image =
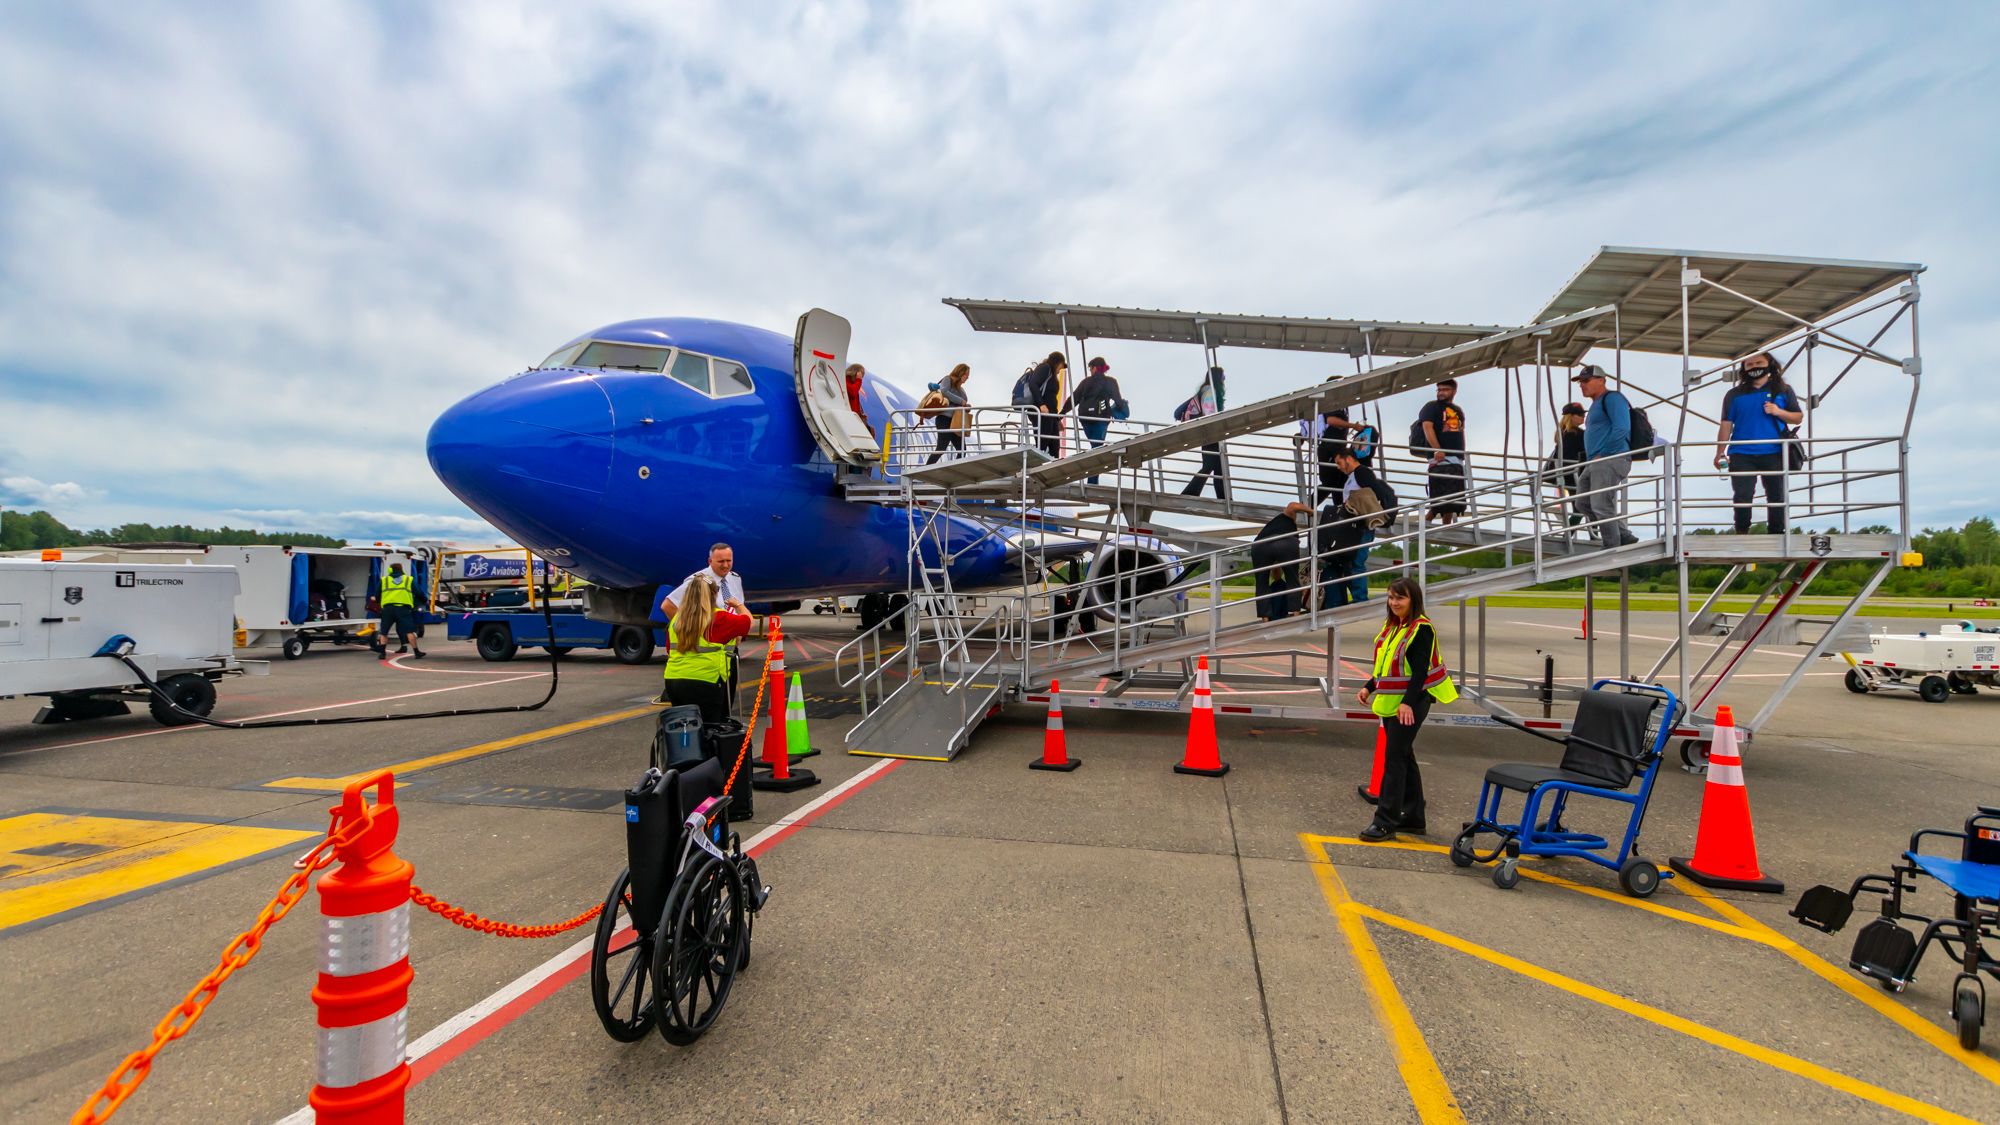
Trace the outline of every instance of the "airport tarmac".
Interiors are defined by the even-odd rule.
[[[1745,754],[1763,868],[1788,883],[1784,896],[1707,892],[1672,882],[1644,903],[1622,896],[1611,873],[1578,861],[1543,862],[1512,892],[1441,854],[1493,762],[1552,758],[1553,748],[1512,732],[1437,727],[1419,741],[1433,835],[1361,845],[1369,729],[1222,717],[1223,779],[1177,776],[1186,717],[1066,709],[1073,774],[1028,771],[1043,738],[1038,708],[1008,707],[950,765],[838,754],[857,709],[829,670],[851,623],[788,617],[788,665],[805,673],[821,786],[788,795],[760,792],[748,826],[773,894],[725,1013],[694,1047],[612,1042],[598,1025],[581,975],[589,928],[539,942],[482,936],[422,914],[413,921],[411,1118],[483,1121],[668,1119],[1270,1121],[2000,1120],[2000,1055],[1960,1051],[1945,1019],[1950,968],[1938,959],[1899,997],[1844,968],[1853,929],[1828,937],[1785,917],[1803,888],[1885,868],[1917,826],[1957,826],[1975,803],[2000,804],[1993,736],[2000,698],[1856,697],[1841,687],[1837,660],[1815,667]],[[329,799],[349,777],[396,769],[403,855],[427,892],[489,918],[535,924],[572,917],[601,900],[624,860],[620,794],[644,766],[660,672],[580,653],[563,661],[557,698],[536,712],[392,724],[240,732],[157,726],[144,714],[61,727],[27,726],[35,700],[0,702],[0,929],[11,1034],[0,1040],[0,1118],[53,1121],[72,1112],[246,928],[324,827]],[[227,985],[192,1034],[165,1049],[121,1121],[277,1121],[301,1108],[312,1078],[318,923],[309,897]],[[483,664],[464,645],[440,643],[422,663],[323,651],[223,685],[217,717],[332,716],[530,703],[546,690],[546,663]],[[1582,676],[1573,614],[1492,609],[1496,662],[1528,669],[1553,652],[1564,681]],[[1657,860],[1691,850],[1703,782],[1669,767],[1657,787],[1641,850]],[[1789,666],[1779,654],[1753,656],[1727,701],[1747,714]],[[1609,828],[1624,818],[1572,806],[1576,825]],[[1633,632],[1668,636],[1671,619],[1635,613]],[[1599,673],[1615,669],[1615,638],[1600,624]],[[1436,612],[1452,659],[1456,611]]]

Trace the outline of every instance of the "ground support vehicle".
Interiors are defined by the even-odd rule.
[[[662,630],[593,620],[574,610],[552,612],[546,619],[541,612],[514,612],[475,610],[443,614],[449,640],[472,640],[481,658],[498,663],[513,659],[521,647],[551,648],[558,657],[578,648],[610,649],[622,664],[645,664],[666,642]],[[555,630],[552,639],[549,632],[551,622]]]
[[[1969,620],[1945,622],[1936,633],[1922,632],[1913,635],[1871,634],[1867,652],[1842,652],[1850,667],[1844,680],[1849,690],[1858,694],[1898,690],[1915,691],[1925,702],[1942,703],[1952,694],[1975,695],[1979,686],[2000,689],[2000,628],[1978,628]]]
[[[52,723],[128,714],[127,701],[146,700],[155,719],[170,726],[193,722],[147,690],[132,669],[112,656],[128,655],[182,710],[205,716],[216,703],[216,683],[225,676],[268,671],[268,664],[238,661],[232,653],[232,603],[237,595],[238,574],[228,567],[166,564],[74,563],[0,560],[0,698],[40,694],[51,701],[34,718],[35,723]]]
[[[2000,939],[2000,808],[1981,805],[1959,830],[1922,829],[1911,835],[1907,849],[1888,874],[1860,875],[1845,893],[1824,884],[1809,889],[1790,913],[1803,925],[1829,933],[1838,932],[1850,918],[1858,894],[1870,893],[1881,897],[1880,915],[1857,933],[1849,967],[1899,993],[1914,979],[1921,958],[1935,943],[1959,963],[1949,1013],[1957,1027],[1961,1045],[1971,1051],[1979,1045],[1988,999],[1983,976],[2000,981],[2000,953],[1984,943]],[[1904,896],[1917,892],[1919,874],[1935,881],[1953,898],[1950,917],[1930,918],[1905,907]],[[1922,853],[1921,845],[1926,836],[1960,841],[1957,858]],[[1924,927],[1920,937],[1898,924],[1906,919]]]
[[[428,600],[429,567],[408,551],[388,547],[320,548],[255,545],[210,547],[205,559],[237,568],[243,585],[236,604],[241,648],[280,647],[285,659],[297,659],[317,644],[369,647],[377,627],[379,579],[391,563],[400,563],[416,580],[415,600],[420,606]]]

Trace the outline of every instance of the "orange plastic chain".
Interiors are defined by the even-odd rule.
[[[602,913],[603,905],[599,904],[565,921],[540,925],[523,925],[494,921],[445,902],[413,885],[410,894],[411,901],[449,922],[476,932],[508,938],[536,939],[554,936],[576,929],[596,919]],[[727,796],[747,756],[762,709],[768,684],[768,671],[775,645],[768,648],[759,677],[759,685],[742,745],[722,792]]]
[[[169,1043],[184,1037],[201,1017],[224,983],[258,954],[265,932],[286,916],[305,894],[312,875],[334,862],[333,849],[351,841],[363,826],[360,822],[337,831],[337,812],[330,820],[327,836],[293,865],[297,868],[259,915],[254,925],[226,945],[218,964],[155,1027],[151,1044],[128,1056],[97,1091],[71,1118],[72,1125],[99,1125],[110,1118],[148,1077],[155,1056]]]

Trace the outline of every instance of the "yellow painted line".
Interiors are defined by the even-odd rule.
[[[1648,899],[1640,899],[1580,883],[1527,866],[1525,862],[1517,869],[1524,878],[1561,887],[1583,895],[1600,899],[1756,943],[1776,946],[1775,935],[1721,922],[1709,917],[1661,905]],[[1398,840],[1375,843],[1356,838],[1314,835],[1307,837],[1316,842],[1373,848],[1386,847],[1405,850],[1448,854],[1449,848],[1439,845]],[[1524,861],[1537,857],[1522,857]]]
[[[1356,902],[1346,906],[1347,911],[1423,938],[1571,994],[1592,1001],[1850,1095],[1931,1122],[1972,1123],[1972,1119],[1852,1077],[1577,980],[1401,916]]]
[[[950,758],[939,756],[927,756],[855,749],[848,749],[847,754],[854,756],[863,756],[870,757],[939,762],[949,762]]]
[[[289,777],[264,783],[261,788],[318,792],[339,792],[349,785],[388,769],[400,776],[620,722],[657,711],[649,705],[610,713],[557,726],[380,767],[376,767],[339,777]]]
[[[1959,1044],[1955,1032],[1948,1032],[1892,999],[1875,984],[1829,962],[1691,880],[1675,880],[1676,886],[1714,911],[1745,928],[1768,935],[1770,945],[1788,957],[1833,984],[1995,1085],[2000,1085],[2000,1061],[1978,1051],[1967,1051]]]
[[[1358,905],[1349,894],[1323,847],[1304,833],[1300,838],[1324,895],[1348,942],[1349,948],[1368,988],[1371,1008],[1390,1041],[1399,1071],[1421,1120],[1426,1123],[1462,1123],[1466,1120],[1421,1032],[1400,995],[1375,944],[1356,911]]]
[[[114,899],[150,890],[320,837],[321,833],[301,830],[163,820],[78,812],[32,812],[0,819],[0,931],[27,924],[48,921],[66,913],[103,905]]]

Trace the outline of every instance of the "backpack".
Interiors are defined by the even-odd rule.
[[[1348,445],[1357,451],[1357,459],[1366,464],[1372,460],[1372,456],[1379,441],[1379,432],[1373,424],[1362,423],[1348,433]],[[1366,452],[1361,452],[1365,446]]]
[[[1637,461],[1647,460],[1654,456],[1655,430],[1646,412],[1626,399],[1629,416],[1629,426],[1628,443],[1632,460]]]
[[[924,419],[933,419],[944,413],[948,407],[948,402],[940,391],[933,388],[919,401],[916,411],[918,417]]]
[[[1429,439],[1425,433],[1423,419],[1419,418],[1411,424],[1408,443],[1412,451],[1419,453],[1431,450]]]
[[[1099,376],[1091,376],[1100,381],[1093,383],[1086,381],[1089,392],[1088,397],[1079,398],[1076,405],[1081,415],[1092,418],[1109,418],[1122,400],[1111,391],[1108,378]]]
[[[1394,511],[1399,505],[1399,500],[1396,494],[1389,484],[1378,475],[1372,488],[1381,505],[1382,510],[1386,513]]]
[[[1198,395],[1188,399],[1174,409],[1173,414],[1173,420],[1177,422],[1184,422],[1195,416],[1194,412],[1198,406]]]
[[[1032,406],[1037,405],[1032,383],[1032,379],[1037,365],[1030,365],[1017,380],[1012,389],[1010,405],[1017,407]]]

